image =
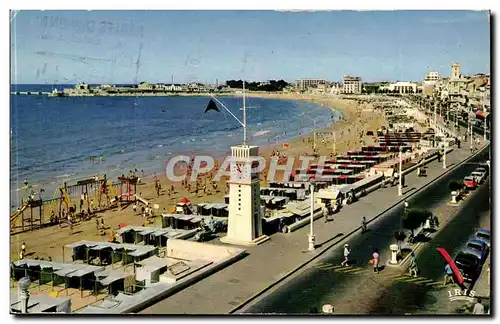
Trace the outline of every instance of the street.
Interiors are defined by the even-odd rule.
[[[489,192],[488,183],[484,184],[471,195],[460,207],[447,205],[450,199],[448,182],[453,179],[461,179],[476,168],[478,163],[488,160],[489,149],[468,163],[460,166],[453,174],[444,177],[432,185],[425,193],[409,199],[410,208],[422,208],[433,211],[438,217],[442,227],[447,226],[439,232],[418,256],[417,261],[421,270],[420,278],[409,278],[400,267],[385,267],[380,274],[375,274],[369,264],[373,249],[378,248],[381,252],[381,265],[389,259],[388,246],[394,242],[393,233],[399,230],[402,208],[396,208],[370,225],[370,231],[361,235],[357,235],[347,241],[351,247],[352,267],[341,267],[343,242],[327,253],[318,261],[272,290],[258,300],[244,308],[240,313],[285,313],[289,314],[308,313],[314,308],[320,310],[323,304],[334,304],[336,314],[358,314],[377,313],[381,314],[424,313],[436,313],[440,310],[431,308],[441,296],[449,303],[446,290],[439,287],[442,283],[444,262],[434,248],[443,246],[452,256],[470,236],[480,220],[478,215],[489,209]],[[455,216],[448,225],[447,219]]]

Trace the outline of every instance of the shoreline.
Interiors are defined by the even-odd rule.
[[[169,151],[163,155],[156,161],[144,161],[139,164],[124,166],[106,165],[105,161],[103,166],[93,172],[101,176],[105,174],[111,174],[109,178],[116,182],[114,175],[114,171],[119,170],[119,174],[126,173],[130,170],[137,169],[139,174],[143,168],[145,176],[151,176],[156,173],[164,173],[166,164],[172,157],[180,155],[208,155],[221,163],[228,154],[230,154],[230,144],[223,150],[219,149],[203,148],[185,149],[173,151]],[[30,183],[32,189],[38,194],[38,190],[43,188],[45,192],[42,199],[46,200],[52,198],[52,192],[65,182],[69,185],[74,184],[78,181],[90,178],[93,175],[81,176],[73,172],[68,174],[60,174],[55,177],[38,180],[34,183]],[[296,141],[299,137],[313,133],[309,129],[299,135],[293,134],[292,137],[283,136],[282,131],[277,139],[272,139],[266,144],[260,144],[260,151],[267,151],[272,148],[279,148],[283,143]],[[318,103],[311,100],[304,100],[295,96],[270,93],[254,92],[249,94],[251,97],[274,100],[291,101],[308,101]],[[22,184],[22,179],[18,179],[18,187],[10,185],[10,197],[15,197],[19,192],[20,198],[25,196],[27,189]],[[240,98],[242,94],[230,93],[222,96]],[[11,201],[11,211],[14,212],[18,206]],[[340,109],[335,109],[342,117],[345,113]],[[266,130],[258,136],[267,134],[272,131]],[[333,109],[330,107],[324,107],[324,105],[319,105],[323,108]],[[199,94],[199,96],[207,96],[207,94]],[[25,176],[30,180],[31,176]],[[315,130],[320,130],[323,128],[318,128]],[[198,97],[198,94],[193,95]],[[238,145],[237,143],[232,145]]]

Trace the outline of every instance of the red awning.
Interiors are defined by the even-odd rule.
[[[461,285],[463,284],[464,280],[459,270],[453,260],[445,249],[441,248],[437,248],[437,250],[442,256],[450,266],[452,270],[455,275],[458,284]]]

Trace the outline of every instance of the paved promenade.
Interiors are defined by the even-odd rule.
[[[442,167],[442,163],[435,160],[427,165],[427,177],[416,178],[416,171],[406,175],[406,186],[403,191],[403,197],[397,197],[397,187],[391,187],[379,189],[371,193],[352,204],[343,207],[340,212],[334,215],[334,220],[325,224],[322,218],[315,222],[316,244],[320,246],[312,253],[307,251],[307,235],[309,231],[309,226],[304,227],[292,233],[286,234],[279,233],[272,235],[270,240],[262,245],[248,248],[249,255],[236,263],[149,307],[140,313],[147,314],[227,314],[243,302],[280,279],[286,274],[341,240],[354,231],[358,230],[363,216],[370,220],[414,192],[435,179],[446,171]],[[471,155],[469,149],[462,146],[447,155],[448,169],[453,167]]]

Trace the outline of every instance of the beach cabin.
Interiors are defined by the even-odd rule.
[[[123,265],[139,261],[158,253],[157,247],[151,246],[124,244],[119,244],[104,242],[81,241],[63,246],[70,249],[73,262],[78,261],[82,261],[87,264],[106,265],[110,265],[121,261]]]
[[[101,266],[92,266],[85,264],[62,263],[40,260],[23,259],[23,260],[16,261],[11,264],[11,277],[17,281],[24,277],[28,276],[32,282],[38,282],[39,285],[45,285],[49,284],[53,287],[64,287],[62,290],[70,288],[79,289],[82,296],[84,290],[96,291],[96,273],[103,271],[105,268]]]
[[[187,239],[192,237],[196,234],[197,230],[196,228],[187,230],[168,228],[146,227],[126,226],[117,231],[117,235],[121,236],[122,243],[136,244],[141,243],[145,245],[151,245],[159,247],[163,247],[167,245],[168,239],[172,238],[183,239]]]
[[[228,217],[228,209],[229,205],[228,199],[230,198],[225,196],[224,199],[225,199],[225,203],[203,203],[197,204],[197,211],[199,215],[204,216],[226,217]]]

